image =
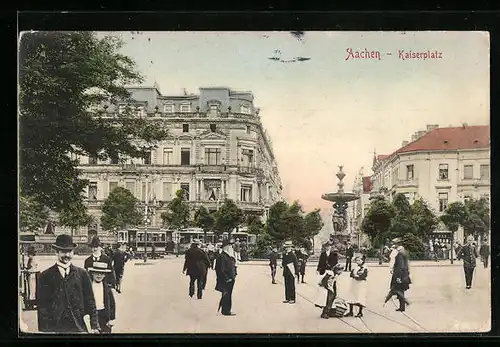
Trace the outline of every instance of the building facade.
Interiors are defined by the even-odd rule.
[[[184,191],[193,211],[202,204],[210,211],[216,211],[226,198],[234,200],[243,211],[260,214],[265,218],[269,207],[277,201],[281,200],[282,186],[275,157],[273,152],[271,139],[263,127],[258,110],[253,103],[254,97],[251,92],[237,92],[225,87],[200,88],[198,95],[165,96],[155,87],[129,88],[132,102],[104,106],[110,116],[122,112],[129,106],[140,117],[168,123],[168,138],[163,141],[145,158],[116,158],[105,161],[90,157],[78,157],[83,177],[90,182],[87,193],[89,211],[99,224],[102,204],[114,188],[119,186],[128,189],[141,201],[155,201],[157,208],[151,222],[151,227],[159,227],[162,223],[160,216],[180,188]],[[99,225],[94,225],[96,229],[101,232]]]
[[[423,198],[438,216],[443,213],[449,203],[457,201],[463,201],[470,198],[478,199],[482,197],[490,201],[490,126],[469,126],[465,124],[459,127],[440,128],[436,125],[428,125],[426,130],[415,133],[410,141],[403,141],[402,146],[390,155],[379,155],[374,157],[372,181],[372,194],[383,194],[390,198],[399,193],[403,193],[408,199],[411,205],[415,199]],[[462,234],[457,234],[458,239],[464,238]]]

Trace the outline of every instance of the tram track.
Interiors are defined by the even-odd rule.
[[[415,319],[405,312],[401,312],[404,316],[420,328],[418,329],[412,326],[399,321],[387,316],[372,309],[365,307],[363,310],[374,314],[377,316],[385,319],[408,329],[414,332],[429,332],[426,328]],[[366,328],[367,332],[361,330],[349,323],[346,319],[341,317],[336,318],[359,333],[373,333],[366,323],[363,318],[359,317],[358,318]],[[315,306],[315,302],[296,290],[296,294],[305,300]],[[284,285],[284,282],[278,279],[277,282]],[[305,283],[309,287],[316,287],[311,284]],[[344,299],[338,295],[337,298]],[[391,302],[395,305],[394,301]]]

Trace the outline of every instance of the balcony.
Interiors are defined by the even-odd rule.
[[[243,174],[251,174],[258,175],[256,174],[263,175],[264,171],[262,169],[254,167],[248,166],[238,166],[237,168],[237,172]]]
[[[397,180],[393,186],[393,188],[417,188],[418,186],[418,179],[414,178],[414,179],[401,180]]]
[[[461,179],[461,180],[458,185],[460,187],[472,187],[476,188],[483,187],[490,187],[491,183],[490,179],[482,178],[484,179],[476,178],[470,178],[466,179]]]
[[[227,168],[227,166],[225,165],[199,165],[197,170],[203,173],[205,172],[216,173],[221,173],[226,172]]]

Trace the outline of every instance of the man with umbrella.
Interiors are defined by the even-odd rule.
[[[65,333],[86,333],[87,329],[84,318],[87,314],[90,318],[91,333],[98,333],[98,320],[95,299],[90,278],[88,272],[83,269],[72,264],[71,261],[74,255],[74,250],[77,246],[70,235],[59,235],[53,247],[56,251],[58,260],[55,264],[40,274],[37,289],[38,319],[38,330],[42,332]]]

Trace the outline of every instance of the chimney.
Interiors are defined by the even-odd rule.
[[[417,139],[422,137],[426,132],[427,131],[418,131],[417,134]]]
[[[409,144],[409,141],[402,141],[401,147],[404,147]]]
[[[429,132],[433,130],[434,129],[438,128],[440,126],[437,124],[430,124],[426,126],[427,130],[427,132]]]
[[[462,129],[463,127],[464,129],[469,125],[467,123],[463,123],[462,125]]]
[[[413,142],[417,140],[418,139],[417,134],[413,134],[411,137],[411,141]]]

